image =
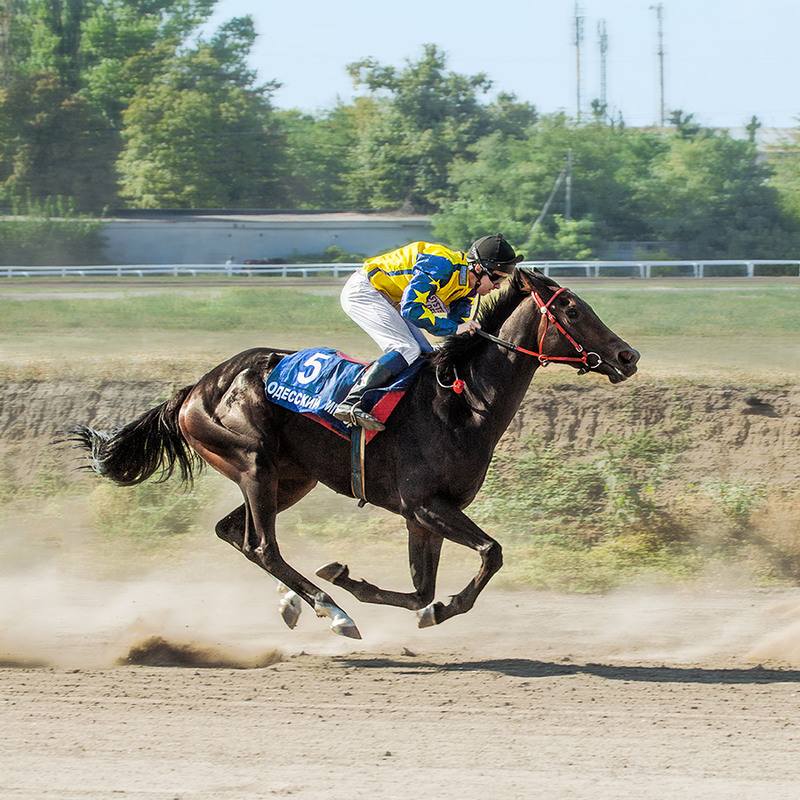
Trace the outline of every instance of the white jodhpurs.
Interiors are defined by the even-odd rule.
[[[433,349],[421,329],[407,322],[392,303],[371,284],[364,270],[359,268],[346,282],[340,296],[341,305],[346,314],[357,324],[387,353],[394,351],[400,353],[409,365],[415,361],[422,352],[428,352]]]

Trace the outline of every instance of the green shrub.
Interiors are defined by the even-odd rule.
[[[75,213],[73,202],[65,198],[57,197],[38,202],[29,198],[23,201],[13,199],[13,216],[0,219],[0,264],[24,266],[53,265],[86,265],[102,263],[103,241],[101,234],[103,223],[99,219]]]

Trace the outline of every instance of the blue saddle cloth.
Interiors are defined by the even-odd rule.
[[[336,350],[322,347],[303,350],[282,359],[273,369],[266,380],[265,389],[268,400],[288,409],[310,416],[345,438],[350,438],[350,428],[333,416],[333,411],[345,397],[367,364],[351,358]],[[366,392],[360,406],[382,422],[386,420],[412,382],[424,360],[420,358],[407,368],[391,385]],[[367,431],[369,438],[377,432]]]

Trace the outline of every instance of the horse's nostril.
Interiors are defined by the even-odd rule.
[[[622,350],[618,355],[619,360],[625,364],[637,363],[639,355],[636,351]]]

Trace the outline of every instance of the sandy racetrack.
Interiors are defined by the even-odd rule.
[[[471,614],[420,632],[410,612],[365,606],[338,596],[361,627],[363,642],[336,637],[307,611],[293,633],[280,622],[270,582],[232,552],[215,563],[214,580],[161,575],[133,583],[91,582],[47,572],[27,573],[5,583],[2,617],[6,666],[1,670],[0,798],[247,798],[285,796],[304,798],[450,798],[461,800],[528,797],[657,798],[797,798],[800,781],[800,590],[657,590],[638,588],[604,596],[567,596],[535,592],[505,593],[488,589]],[[182,666],[114,665],[144,643],[139,660],[177,657]],[[172,653],[145,645],[155,636],[176,648]]]
[[[534,592],[505,593],[491,584],[470,614],[421,632],[407,611],[364,606],[337,590],[331,591],[362,629],[361,643],[336,637],[306,609],[296,631],[287,630],[278,616],[273,582],[212,535],[213,522],[233,506],[213,512],[188,566],[168,564],[147,574],[140,565],[109,578],[63,528],[86,529],[72,504],[55,513],[41,497],[34,522],[10,503],[0,529],[0,800],[147,798],[192,800],[285,797],[319,800],[500,800],[525,798],[797,800],[800,788],[800,588],[754,589],[718,581],[715,589],[637,586],[606,595],[581,596]],[[736,474],[740,464],[787,488],[796,487],[800,397],[796,388],[797,348],[791,343],[792,379],[788,388],[715,385],[681,393],[681,405],[699,420],[701,444],[687,455],[684,469]],[[112,382],[86,387],[61,378],[57,384],[7,385],[0,392],[6,462],[31,472],[37,441],[50,441],[57,418],[89,421],[125,410],[130,389]],[[539,399],[554,443],[601,435],[614,407],[604,391],[579,415],[569,416],[577,390],[544,384]],[[353,573],[407,591],[409,581],[401,555],[389,574],[359,566]],[[660,419],[663,385],[639,387],[638,402]],[[690,371],[707,357],[705,341],[686,366],[687,349],[671,347],[668,356]],[[450,562],[443,559],[442,599],[471,576],[460,572],[453,586]],[[159,356],[146,347],[137,371],[149,380]],[[353,559],[353,553],[334,552],[297,566],[307,573],[330,558]],[[745,399],[755,392],[772,413],[753,416]],[[42,367],[36,342],[36,366],[49,376],[61,351]],[[146,404],[159,392],[147,386],[133,398]],[[9,363],[31,357],[14,341]],[[519,434],[534,414],[522,413],[515,422]]]

